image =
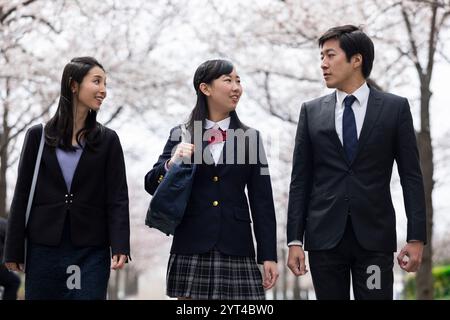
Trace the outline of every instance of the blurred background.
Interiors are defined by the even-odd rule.
[[[156,161],[168,137],[170,128],[186,120],[196,100],[192,82],[193,74],[198,65],[207,59],[224,58],[231,60],[241,78],[244,91],[237,112],[244,123],[261,131],[267,150],[277,214],[280,277],[275,288],[267,292],[267,299],[315,299],[310,275],[295,279],[286,266],[287,250],[285,232],[288,192],[295,132],[301,103],[329,92],[322,80],[317,39],[325,31],[334,25],[354,24],[362,27],[375,43],[375,59],[370,81],[377,88],[408,97],[417,134],[425,185],[430,241],[425,250],[422,268],[417,274],[407,274],[395,266],[394,299],[450,299],[450,201],[450,99],[449,95],[450,57],[450,0],[347,0],[339,1],[291,0],[178,0],[101,0],[0,0],[0,216],[7,217],[16,178],[18,161],[26,129],[33,124],[47,121],[56,109],[63,67],[74,57],[90,55],[98,59],[107,70],[108,96],[98,116],[99,121],[117,131],[124,148],[130,199],[132,255],[133,261],[122,271],[111,273],[109,299],[165,299],[165,275],[172,238],[143,225],[150,198],[143,188],[144,176]],[[399,177],[395,168],[392,179],[392,193],[397,215],[397,229],[399,248],[406,242],[406,220]]]

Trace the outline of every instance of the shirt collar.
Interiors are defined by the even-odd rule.
[[[205,119],[204,129],[210,129],[214,127],[217,124],[219,128],[223,130],[224,131],[228,130],[230,123],[230,117],[228,117],[218,122],[214,122],[208,119]]]
[[[370,90],[366,82],[364,82],[358,89],[354,91],[351,95],[355,96],[359,103],[359,106],[363,106],[366,102],[367,101],[369,96]],[[343,102],[345,98],[349,94],[343,91],[337,89],[336,92],[336,96],[338,104],[342,109],[343,107]]]

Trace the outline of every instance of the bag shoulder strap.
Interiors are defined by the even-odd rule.
[[[185,124],[181,124],[180,129],[181,127],[181,142],[189,142],[189,140],[187,136],[188,132],[187,134],[187,129]]]
[[[33,177],[27,204],[26,215],[25,226],[26,226],[28,222],[32,204],[34,196],[38,174],[42,156],[44,144],[45,144],[45,137],[44,126],[42,123],[42,130],[40,142],[38,152],[34,169]]]

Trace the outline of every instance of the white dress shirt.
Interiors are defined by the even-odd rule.
[[[217,130],[219,128],[224,131],[228,130],[230,123],[230,117],[228,117],[216,123],[208,119],[207,118],[203,127],[207,130],[212,128]],[[214,144],[210,144],[206,147],[210,150],[212,157],[213,155],[214,163],[217,165],[225,143],[223,140],[222,142],[212,143]]]
[[[356,99],[352,106],[353,112],[354,112],[357,130],[357,134],[358,140],[360,135],[363,124],[367,108],[367,106],[370,90],[366,82],[350,95],[354,95]],[[348,93],[336,89],[335,123],[335,126],[337,134],[340,140],[343,146],[343,115],[345,107],[343,102]],[[303,246],[301,240],[295,240],[288,243],[288,246],[295,245]]]
[[[355,91],[351,93],[356,99],[352,106],[355,117],[357,132],[357,136],[359,140],[360,134],[363,124],[367,108],[367,106],[370,90],[366,82]],[[335,123],[336,131],[340,140],[343,146],[343,117],[345,106],[343,102],[345,98],[348,94],[345,92],[336,89]]]

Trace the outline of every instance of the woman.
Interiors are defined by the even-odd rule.
[[[240,122],[235,110],[242,92],[239,76],[231,63],[224,60],[213,60],[205,62],[199,66],[194,76],[194,86],[197,96],[197,102],[186,125],[192,141],[180,143],[180,126],[173,129],[161,155],[151,171],[145,176],[145,188],[150,194],[154,193],[167,171],[182,159],[198,162],[190,198],[182,221],[175,231],[167,273],[167,296],[183,299],[265,299],[264,289],[272,288],[278,276],[276,261],[276,224],[270,177],[267,173],[264,151],[257,131],[247,127]],[[257,245],[256,262],[253,243],[251,223],[245,187],[248,189],[248,197]],[[264,280],[262,278],[257,263],[263,264]],[[202,155],[200,162],[196,161],[198,154]],[[187,142],[196,142],[196,146]],[[242,158],[243,151],[247,153]]]
[[[118,136],[114,131],[103,126],[96,121],[96,116],[106,95],[106,77],[104,67],[92,57],[73,58],[65,67],[62,76],[59,104],[55,114],[45,126],[45,142],[29,221],[25,228],[25,213],[42,130],[40,124],[28,130],[22,151],[17,181],[11,207],[5,249],[5,261],[8,268],[15,271],[24,270],[24,240],[28,240],[26,263],[25,299],[106,299],[110,269],[121,269],[130,254],[128,193],[123,153]],[[112,253],[112,265],[110,259]]]

